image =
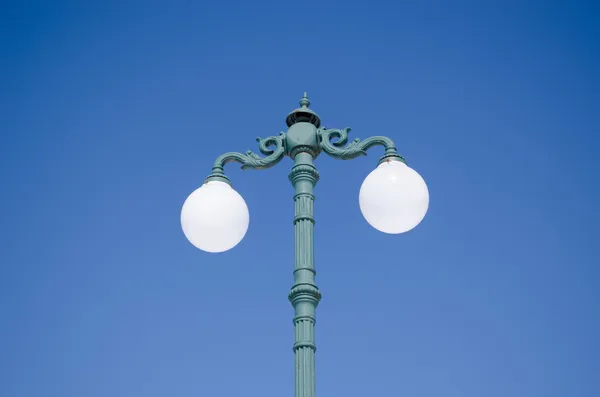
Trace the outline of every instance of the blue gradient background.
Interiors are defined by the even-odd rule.
[[[401,153],[429,184],[432,205],[426,218],[413,232],[398,236],[382,235],[367,225],[358,209],[358,190],[364,177],[375,167],[381,148],[349,163],[320,156],[321,181],[316,187],[316,277],[324,296],[317,314],[317,390],[319,396],[596,397],[600,395],[599,191],[600,40],[599,7],[583,1],[413,2],[132,2],[22,2],[19,6],[3,3],[1,11],[0,118],[1,231],[0,272],[0,395],[4,397],[209,396],[289,396],[293,395],[292,309],[287,299],[293,270],[292,188],[288,182],[289,158],[268,171],[241,171],[234,164],[226,170],[252,212],[249,232],[238,248],[217,256],[195,250],[185,239],[179,225],[180,208],[188,194],[200,185],[219,153],[256,149],[255,136],[275,135],[285,128],[284,119],[306,90],[326,127],[352,127],[351,138],[382,134],[393,137]]]

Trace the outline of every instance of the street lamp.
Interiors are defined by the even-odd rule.
[[[293,347],[295,358],[295,397],[315,397],[314,355],[316,350],[314,331],[316,308],[321,298],[321,294],[315,282],[313,231],[314,227],[313,205],[314,201],[313,189],[319,179],[318,172],[312,161],[323,152],[337,159],[348,160],[364,155],[372,146],[384,146],[385,152],[378,165],[363,181],[359,194],[360,210],[368,223],[381,232],[395,234],[406,232],[417,226],[425,216],[429,203],[429,193],[426,183],[418,173],[406,165],[405,161],[397,152],[392,140],[383,136],[375,136],[364,140],[356,139],[348,143],[349,128],[339,129],[322,128],[319,116],[309,108],[310,103],[305,92],[300,102],[301,107],[291,112],[286,119],[288,131],[265,139],[257,138],[262,157],[251,151],[245,153],[229,152],[218,157],[205,183],[188,197],[183,206],[181,214],[182,229],[188,240],[199,249],[214,253],[227,251],[237,245],[246,234],[249,224],[248,208],[242,196],[232,188],[229,180],[224,173],[224,165],[231,162],[241,163],[243,169],[265,169],[275,166],[287,155],[295,161],[288,178],[295,188],[294,203],[295,259],[294,282],[288,297],[294,308],[295,341]]]

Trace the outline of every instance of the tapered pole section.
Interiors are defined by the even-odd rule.
[[[295,233],[295,259],[294,284],[289,294],[289,299],[295,310],[294,322],[295,338],[293,347],[295,358],[295,397],[315,397],[315,354],[316,350],[314,329],[315,325],[315,312],[321,296],[315,281],[314,252],[314,215],[313,208],[314,200],[313,189],[318,180],[318,173],[313,164],[313,158],[310,153],[302,152],[294,156],[295,164],[290,173],[289,177],[295,189],[294,201],[295,209],[294,225]]]

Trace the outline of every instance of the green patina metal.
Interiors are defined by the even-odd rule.
[[[384,136],[373,136],[362,141],[358,138],[354,139],[350,144],[347,144],[350,128],[338,129],[329,129],[323,128],[318,130],[322,150],[334,158],[345,160],[352,159],[360,156],[367,155],[366,151],[373,146],[383,146],[385,149],[385,155],[380,159],[379,163],[390,161],[400,161],[405,163],[404,158],[397,154],[396,148],[392,140]]]
[[[309,150],[295,154],[294,165],[289,175],[290,180],[295,188],[294,203],[295,257],[294,284],[288,296],[295,310],[294,322],[295,336],[293,348],[295,356],[295,396],[300,397],[315,397],[315,354],[316,350],[315,339],[315,310],[322,296],[315,283],[314,252],[314,199],[313,190],[319,178],[317,170],[313,164],[313,155]]]
[[[285,156],[284,142],[286,133],[281,132],[279,136],[273,136],[265,138],[255,138],[259,144],[259,151],[265,156],[264,158],[249,150],[244,154],[237,152],[231,152],[225,153],[218,157],[213,165],[212,172],[206,180],[217,180],[229,183],[229,180],[224,173],[224,167],[227,163],[234,162],[242,163],[241,169],[266,169],[274,166]]]
[[[348,160],[365,155],[371,147],[382,146],[386,151],[378,162],[395,161],[406,162],[397,152],[392,140],[383,136],[374,136],[364,140],[356,139],[348,144],[348,134],[351,128],[335,129],[320,128],[321,121],[318,115],[309,108],[310,102],[305,92],[300,102],[300,107],[289,114],[286,119],[288,131],[266,138],[257,138],[259,150],[263,157],[251,151],[245,153],[229,152],[218,157],[206,181],[217,180],[230,183],[224,172],[224,166],[231,162],[237,162],[241,164],[242,169],[266,169],[274,166],[287,156],[295,161],[288,178],[295,189],[294,200],[295,264],[294,273],[294,282],[288,297],[296,313],[293,319],[295,334],[293,349],[295,357],[295,397],[315,397],[315,354],[316,350],[315,335],[316,309],[321,299],[321,294],[315,282],[314,247],[314,188],[320,177],[312,161],[323,152],[336,159]]]

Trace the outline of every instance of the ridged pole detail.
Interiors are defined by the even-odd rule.
[[[321,295],[315,282],[314,251],[314,200],[313,189],[319,178],[318,173],[313,164],[313,155],[305,151],[295,155],[294,159],[295,163],[290,173],[289,177],[295,189],[294,201],[295,213],[294,219],[295,241],[295,257],[294,284],[289,294],[289,299],[295,309],[294,323],[295,337],[293,346],[295,361],[295,397],[315,397],[315,355],[316,349],[314,328],[316,320],[315,315],[316,308],[321,298]]]

